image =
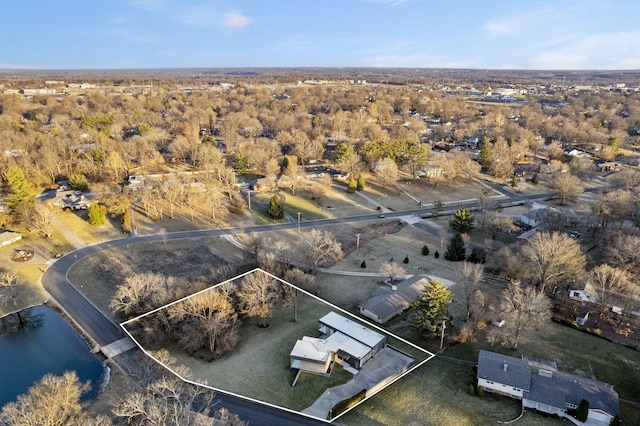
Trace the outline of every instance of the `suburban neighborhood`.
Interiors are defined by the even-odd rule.
[[[640,78],[637,74],[542,77],[540,73],[503,71],[487,82],[484,72],[458,71],[445,82],[430,71],[265,69],[250,77],[217,71],[205,76],[189,71],[121,79],[84,75],[61,78],[28,74],[18,79],[0,75],[1,132],[0,293],[0,351],[15,333],[31,331],[54,335],[38,309],[51,309],[71,326],[70,336],[80,336],[97,367],[90,375],[47,372],[3,392],[0,424],[16,424],[42,386],[70,386],[91,398],[67,402],[79,420],[104,424],[425,424],[607,425],[632,424],[640,417],[640,318],[638,193],[640,186]]]

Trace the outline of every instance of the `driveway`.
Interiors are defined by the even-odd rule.
[[[415,363],[414,359],[387,346],[364,365],[351,381],[345,384],[327,389],[311,406],[302,411],[304,413],[322,419],[326,419],[330,413],[330,409],[338,402],[351,397],[364,389],[367,389],[367,397],[374,394],[388,383],[409,369]]]

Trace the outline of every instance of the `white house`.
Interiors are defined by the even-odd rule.
[[[354,368],[359,369],[377,353],[386,346],[386,337],[366,327],[359,323],[334,312],[330,312],[319,320],[319,331],[324,335],[319,338],[305,336],[297,341],[290,355],[290,366],[301,371],[317,374],[330,374],[332,363],[339,359],[344,361]]]
[[[618,395],[611,385],[592,379],[557,371],[556,362],[524,356],[520,359],[482,350],[478,357],[478,386],[489,392],[505,395],[522,401],[522,406],[549,414],[554,414],[565,418],[578,425],[584,425],[569,413],[577,409],[582,399],[589,403],[587,423],[592,426],[608,426],[619,413]]]

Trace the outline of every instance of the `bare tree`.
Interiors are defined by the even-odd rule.
[[[465,261],[455,268],[455,273],[458,283],[462,285],[464,293],[464,300],[466,307],[466,320],[470,319],[472,311],[471,308],[472,296],[476,290],[476,288],[482,279],[484,274],[482,265]]]
[[[405,272],[404,268],[394,261],[388,261],[390,262],[385,262],[381,264],[379,269],[379,273],[389,276],[389,281],[393,281],[394,278],[398,276],[403,276]]]
[[[592,269],[589,273],[590,281],[594,288],[597,294],[597,298],[599,303],[604,306],[610,306],[620,293],[625,292],[629,287],[630,282],[628,273],[621,269],[615,268],[606,264],[602,264]]]
[[[613,236],[612,241],[606,246],[605,253],[605,257],[610,264],[614,266],[636,274],[640,271],[640,235],[634,235],[617,232]]]
[[[0,275],[0,303],[5,305],[12,301],[14,306],[18,305],[17,304],[15,287],[22,285],[15,272],[2,272]]]
[[[180,380],[164,376],[150,384],[143,392],[133,392],[121,397],[111,410],[115,416],[126,420],[127,424],[134,425],[207,426],[215,424],[212,416],[216,415],[213,410],[215,393],[205,388],[186,383]],[[244,423],[235,423],[239,425]]]
[[[533,276],[534,283],[543,291],[549,286],[555,285],[562,280],[569,277],[576,278],[583,273],[586,259],[578,242],[566,234],[558,232],[538,232],[522,247],[522,255]]]
[[[17,401],[6,404],[0,413],[0,425],[19,425],[32,426],[49,425],[54,426],[83,424],[82,419],[90,421],[83,413],[83,406],[79,399],[90,389],[89,383],[81,383],[75,372],[69,371],[60,376],[55,376],[51,374],[47,374],[38,382],[30,388],[27,394],[19,395]]]
[[[275,279],[262,272],[257,271],[253,273],[245,276],[242,280],[240,288],[236,293],[241,305],[241,313],[257,319],[259,327],[268,327],[268,319],[279,300],[278,286]]]
[[[572,200],[584,191],[584,186],[579,178],[569,173],[556,172],[553,176],[550,183],[550,189],[552,193],[560,199],[560,204],[563,205],[565,200]]]
[[[115,294],[111,301],[109,306],[114,313],[119,313],[126,317],[132,314],[139,314],[148,311],[164,304],[175,297],[176,293],[180,286],[177,278],[153,273],[136,273],[125,278],[123,283],[118,286]]]
[[[520,340],[527,332],[541,323],[550,317],[551,303],[543,291],[539,290],[532,286],[528,286],[524,287],[517,284],[511,283],[508,288],[504,290],[501,296],[499,306],[495,314],[506,323],[501,327],[493,327],[488,334],[488,339],[492,344],[498,342],[504,346],[509,345],[513,350],[517,349]]]
[[[386,158],[379,160],[375,163],[374,168],[376,176],[378,177],[385,187],[390,185],[396,182],[398,178],[398,167],[396,163],[390,158]]]
[[[320,230],[316,228],[312,228],[306,232],[302,233],[299,241],[301,253],[313,266],[314,271],[322,260],[326,265],[342,258],[343,254],[341,244],[335,239],[330,231],[326,230]]]
[[[45,238],[51,238],[54,228],[55,221],[59,208],[53,205],[52,201],[48,201],[41,204],[36,205],[33,225]]]
[[[293,322],[297,321],[298,305],[305,294],[298,289],[299,288],[311,292],[315,284],[315,277],[312,275],[304,273],[302,270],[296,268],[287,270],[284,276],[284,280],[293,285],[283,284],[283,294],[282,299],[284,307],[293,311]]]
[[[173,323],[178,323],[173,327],[179,327],[181,331],[179,341],[180,345],[189,353],[193,353],[201,349],[205,349],[217,359],[232,350],[236,346],[239,336],[239,326],[237,313],[229,295],[218,288],[214,288],[185,300],[180,303],[171,306],[169,315]]]

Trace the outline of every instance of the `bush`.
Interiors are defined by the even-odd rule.
[[[472,383],[468,385],[468,391],[469,395],[475,395],[475,387],[473,383]]]
[[[421,254],[427,256],[425,255],[429,255],[429,249],[427,245],[424,245],[422,248]]]
[[[408,264],[409,262],[409,260],[408,255],[406,255],[403,261],[403,263]]]
[[[440,255],[438,251],[437,250],[434,254],[434,256],[437,260],[440,256]]]
[[[130,233],[131,231],[131,225],[130,210],[127,206],[127,208],[125,208],[122,216],[122,222],[121,226],[124,233]]]
[[[366,262],[367,261],[363,260],[360,265],[361,268],[365,268],[367,267]]]
[[[482,388],[481,386],[477,388],[477,392],[476,393],[478,397],[483,397],[484,395],[484,391],[485,393],[483,386]]]
[[[582,422],[586,421],[588,417],[589,407],[589,403],[586,399],[582,399],[579,404],[576,413],[576,419]]]
[[[481,248],[473,248],[472,252],[467,256],[467,261],[471,262],[472,263],[478,263],[482,264],[486,263],[487,254],[486,250],[485,250]]]

